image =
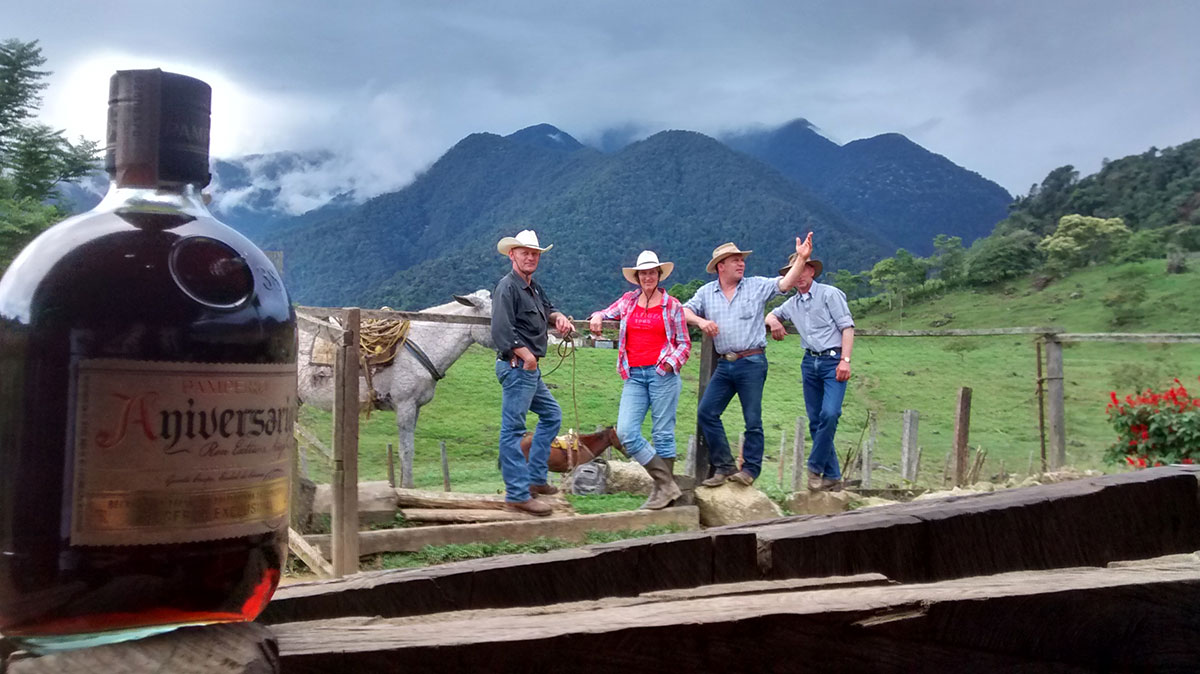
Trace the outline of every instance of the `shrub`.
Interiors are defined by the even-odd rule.
[[[1166,463],[1194,463],[1200,455],[1200,398],[1193,398],[1179,380],[1174,379],[1175,386],[1159,394],[1149,388],[1137,395],[1128,395],[1121,401],[1115,391],[1111,392],[1107,412],[1109,420],[1117,434],[1118,440],[1106,450],[1105,459],[1114,463],[1124,462],[1136,468],[1162,465]]]

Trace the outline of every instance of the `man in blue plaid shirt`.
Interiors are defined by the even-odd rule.
[[[766,302],[795,285],[811,254],[812,232],[803,240],[796,238],[795,261],[785,276],[769,277],[745,277],[745,259],[752,251],[739,249],[732,241],[715,248],[706,271],[718,274],[718,279],[702,286],[684,306],[684,318],[712,338],[719,360],[698,407],[697,420],[709,450],[710,476],[700,484],[715,488],[730,479],[749,487],[760,474],[765,443],[762,425],[762,394],[768,367],[765,355],[766,338],[764,311]],[[745,424],[745,441],[743,449],[743,464],[739,472],[732,456],[721,417],[735,393],[739,397]]]

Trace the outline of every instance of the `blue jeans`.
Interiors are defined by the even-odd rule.
[[[672,459],[676,457],[675,437],[676,411],[682,386],[681,378],[677,372],[663,376],[658,374],[654,366],[632,367],[623,387],[618,416],[617,433],[628,454],[642,465],[649,463],[656,454],[665,459]],[[641,428],[648,409],[651,413],[653,446],[641,435]]]
[[[841,356],[813,356],[807,353],[802,362],[802,378],[804,398],[812,441],[812,448],[808,463],[808,470],[827,479],[840,480],[841,475],[834,443],[834,438],[841,412],[847,384],[836,380],[836,370]]]
[[[541,378],[540,370],[528,371],[520,366],[512,367],[508,361],[496,360],[496,375],[502,387],[501,429],[499,439],[499,449],[501,473],[506,486],[506,502],[520,502],[530,499],[529,486],[548,483],[548,462],[551,444],[561,425],[562,416],[561,409]],[[526,415],[530,410],[539,417],[533,437],[528,460],[522,454],[520,443],[526,429]]]
[[[757,354],[733,361],[719,360],[698,407],[697,420],[709,450],[709,459],[712,471],[732,474],[736,468],[721,419],[721,415],[735,394],[739,397],[745,425],[745,441],[743,447],[743,470],[755,478],[760,474],[765,442],[762,425],[762,395],[768,368],[768,363],[765,354]]]

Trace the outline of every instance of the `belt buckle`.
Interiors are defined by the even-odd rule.
[[[731,353],[722,354],[722,358],[730,362],[735,362],[738,358],[737,354],[733,352],[729,352]]]

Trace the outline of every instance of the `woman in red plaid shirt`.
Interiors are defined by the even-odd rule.
[[[617,432],[628,454],[643,465],[654,481],[654,488],[642,509],[660,509],[668,506],[682,494],[674,479],[676,410],[682,385],[679,372],[689,356],[691,345],[680,302],[659,286],[673,271],[673,262],[660,262],[654,251],[643,251],[638,257],[635,266],[622,269],[624,277],[639,288],[626,293],[607,308],[592,314],[589,326],[593,334],[600,335],[601,320],[620,319],[617,368],[624,382],[618,417]],[[647,410],[652,414],[652,445],[640,433]]]

